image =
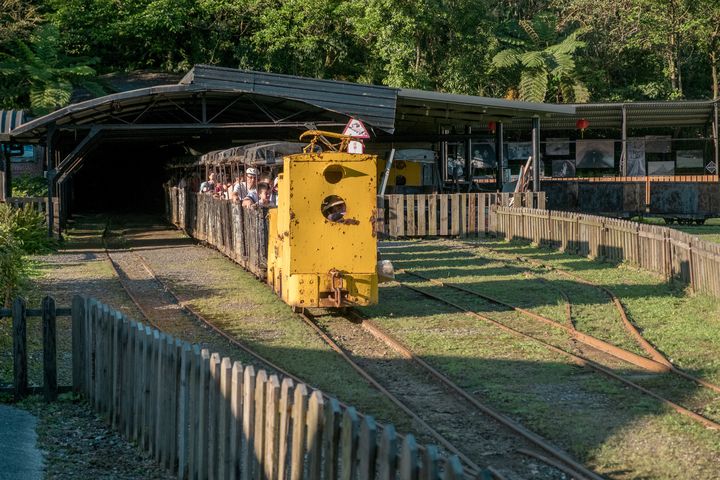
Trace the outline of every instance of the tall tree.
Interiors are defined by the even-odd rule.
[[[557,31],[555,17],[540,14],[532,20],[523,20],[509,24],[507,33],[500,42],[508,47],[500,51],[493,57],[492,62],[497,68],[510,70],[512,77],[520,80],[516,83],[519,99],[529,101],[541,102],[549,98],[557,102],[585,102],[589,100],[588,90],[580,80],[576,68],[575,60],[576,52],[586,45],[580,38],[587,30],[579,27],[567,34]]]
[[[96,72],[90,65],[94,63],[94,59],[78,57],[74,58],[66,56],[61,50],[58,29],[51,25],[43,25],[37,29],[31,37],[29,44],[17,39],[13,53],[0,53],[0,75],[4,81],[17,85],[17,89],[11,93],[12,98],[2,98],[0,101],[5,104],[10,103],[18,107],[28,107],[36,114],[44,114],[69,104],[74,86],[82,87],[96,95],[104,94],[103,88],[96,80]]]

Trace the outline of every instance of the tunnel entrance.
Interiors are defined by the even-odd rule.
[[[164,210],[163,184],[168,178],[166,166],[175,154],[171,148],[165,148],[142,143],[130,144],[126,142],[107,142],[87,158],[83,166],[73,178],[70,208],[70,214],[85,213],[128,213],[161,214]]]

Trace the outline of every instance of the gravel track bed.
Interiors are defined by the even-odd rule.
[[[493,467],[508,479],[567,479],[566,475],[554,468],[533,460],[516,451],[520,448],[538,450],[535,446],[509,431],[501,424],[490,418],[450,392],[421,368],[398,354],[367,332],[362,327],[343,318],[325,316],[317,318],[318,322],[355,362],[372,375],[376,380],[473,461],[481,467]],[[425,434],[423,440],[432,443],[438,443],[430,434]],[[422,432],[422,426],[416,426],[418,430]]]

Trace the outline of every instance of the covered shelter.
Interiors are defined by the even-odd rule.
[[[490,122],[499,123],[493,137],[501,144],[499,162],[502,166],[502,124],[516,119],[529,120],[538,150],[540,118],[573,114],[575,107],[532,103],[377,86],[200,65],[190,70],[178,84],[146,87],[79,102],[28,122],[0,135],[0,142],[40,144],[46,147],[45,168],[50,185],[49,197],[59,196],[60,212],[50,211],[50,217],[59,212],[62,221],[70,211],[88,208],[113,209],[159,207],[164,165],[177,156],[201,154],[213,150],[263,141],[294,141],[306,129],[340,130],[352,118],[362,119],[374,137],[372,143],[386,144],[432,140],[441,145],[452,139],[468,141],[478,129]]]

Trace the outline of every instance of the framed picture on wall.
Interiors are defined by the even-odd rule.
[[[545,145],[545,154],[548,156],[568,156],[570,152],[570,146],[568,138],[547,138]]]
[[[552,177],[563,178],[574,177],[576,171],[575,166],[575,162],[569,159],[567,160],[552,160]]]
[[[527,161],[530,156],[532,156],[532,142],[507,142],[507,154],[508,160],[518,160]]]
[[[576,144],[576,167],[590,169],[610,169],[614,168],[614,140],[578,140]]]
[[[701,150],[680,150],[676,152],[676,168],[702,168],[704,164],[703,151]]]
[[[645,138],[639,137],[627,139],[627,176],[646,176],[645,159]]]
[[[648,175],[653,176],[674,175],[674,170],[675,166],[674,162],[670,161],[654,161],[652,162],[648,162]]]
[[[645,149],[646,153],[671,153],[671,136],[650,136],[645,136]]]

